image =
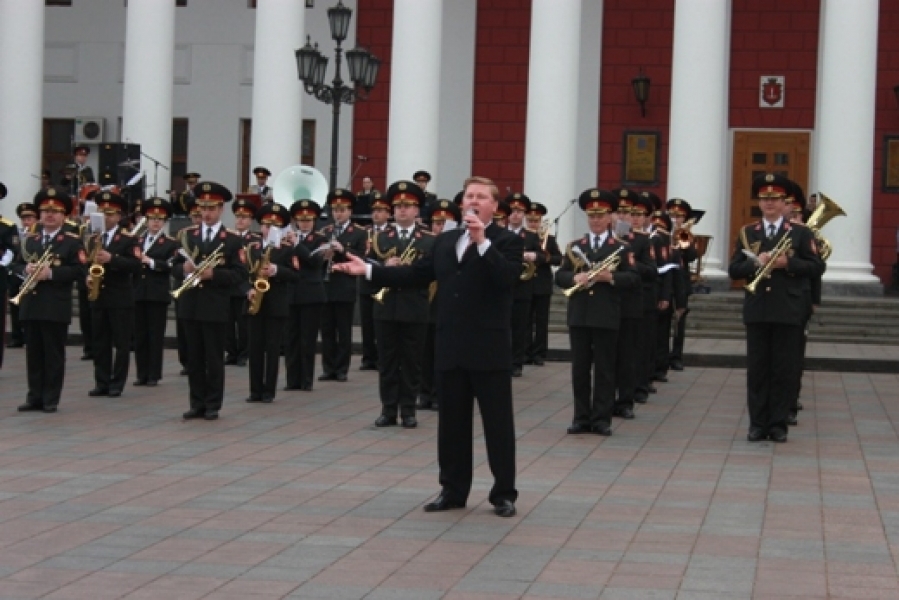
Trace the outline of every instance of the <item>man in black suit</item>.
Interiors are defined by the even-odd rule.
[[[171,303],[171,267],[180,244],[177,240],[168,236],[162,231],[172,212],[171,203],[161,198],[152,198],[143,203],[142,210],[148,224],[147,233],[138,239],[138,246],[142,249],[140,274],[135,278],[134,292],[135,306],[135,330],[134,349],[137,377],[134,386],[156,386],[162,376],[163,354],[168,307]]]
[[[813,233],[803,225],[789,222],[783,215],[785,199],[792,183],[783,175],[765,174],[755,178],[752,187],[753,197],[758,198],[763,218],[742,228],[735,245],[728,272],[731,279],[757,283],[753,291],[747,289],[744,300],[743,319],[746,329],[748,367],[747,372],[747,401],[750,423],[747,439],[752,442],[770,439],[775,442],[787,442],[788,418],[795,395],[795,362],[801,353],[803,326],[808,309],[810,280],[823,272],[824,265],[819,255]],[[787,249],[783,253],[774,253],[778,247]],[[763,268],[768,270],[767,276],[760,272]]]
[[[473,402],[476,397],[482,417],[489,465],[495,480],[489,498],[499,516],[510,517],[516,514],[515,503],[518,493],[515,487],[515,440],[511,378],[511,313],[513,288],[521,272],[523,245],[519,237],[490,223],[499,201],[499,192],[491,179],[472,177],[465,181],[463,203],[465,228],[442,234],[436,238],[433,253],[413,265],[391,268],[368,265],[357,257],[334,268],[358,275],[367,274],[375,284],[391,287],[438,281],[438,301],[436,366],[438,377],[439,407],[438,456],[442,490],[438,497],[423,508],[427,512],[464,508],[472,482],[472,434]]]
[[[38,213],[34,204],[30,202],[22,202],[15,209],[20,222],[14,237],[14,253],[13,262],[21,256],[21,249],[27,237],[36,225]],[[18,304],[9,303],[10,325],[10,332],[9,341],[6,347],[11,348],[22,348],[25,342],[24,327],[19,317],[19,308]],[[21,287],[22,279],[14,275],[11,262],[9,274],[9,285],[8,295],[11,299],[17,295]]]
[[[230,291],[238,286],[246,294],[250,287],[245,252],[240,237],[228,231],[221,222],[223,203],[232,200],[231,191],[219,184],[211,182],[199,182],[195,188],[196,203],[201,208],[202,224],[186,228],[181,236],[183,254],[173,269],[175,280],[193,277],[197,284],[188,287],[180,294],[177,306],[178,316],[183,319],[186,336],[189,341],[188,352],[188,372],[190,409],[182,415],[184,419],[218,420],[224,397],[224,345],[230,305]],[[203,261],[213,256],[217,250],[221,253],[219,260],[212,262],[210,268],[198,270]]]
[[[22,251],[12,268],[17,277],[26,278],[36,271],[36,264],[48,251],[53,260],[35,275],[36,287],[22,298],[20,304],[20,318],[25,324],[26,352],[26,369],[28,380],[28,391],[25,403],[18,407],[19,412],[35,411],[56,412],[59,402],[65,374],[65,343],[72,312],[72,283],[85,275],[87,259],[80,238],[75,234],[63,232],[64,217],[72,211],[72,200],[62,188],[50,187],[36,194],[34,201],[41,215],[42,231],[28,236],[22,243]]]

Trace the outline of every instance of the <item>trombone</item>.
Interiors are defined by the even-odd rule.
[[[413,237],[409,244],[399,257],[400,263],[402,265],[409,265],[417,258],[418,254],[417,250],[413,248],[415,240]],[[374,294],[372,294],[372,298],[379,303],[383,304],[386,294],[390,291],[390,287],[384,287]],[[395,247],[390,249],[395,252]]]
[[[181,294],[186,290],[196,287],[200,283],[202,274],[206,271],[217,266],[223,257],[223,251],[222,253],[223,244],[219,244],[215,251],[202,261],[184,280],[181,286],[175,290],[171,292],[173,298],[178,299]]]
[[[18,306],[22,298],[34,290],[39,282],[38,277],[41,271],[50,264],[54,256],[51,252],[51,248],[47,248],[44,253],[34,264],[34,268],[30,274],[25,278],[18,294],[9,300],[10,303]]]
[[[615,271],[620,263],[621,257],[617,255],[625,249],[622,244],[617,250],[598,263],[591,263],[577,246],[572,246],[572,252],[578,252],[585,263],[590,268],[587,272],[588,278],[588,283],[584,284],[577,284],[562,291],[568,297],[579,291],[587,289],[593,285],[592,278],[604,270]]]

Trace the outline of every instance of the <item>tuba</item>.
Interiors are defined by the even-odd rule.
[[[329,189],[327,180],[323,174],[315,168],[304,165],[294,165],[283,170],[275,177],[272,187],[272,200],[288,209],[296,200],[313,200],[323,207],[326,202]]]
[[[820,247],[820,253],[822,260],[826,261],[832,253],[832,246],[828,240],[821,235],[821,229],[833,218],[837,216],[846,216],[845,211],[835,202],[822,192],[818,192],[819,204],[810,216],[806,224],[812,231]]]

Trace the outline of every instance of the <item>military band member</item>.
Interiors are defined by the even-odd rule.
[[[24,280],[33,274],[36,284],[33,290],[22,297],[20,303],[20,318],[25,324],[26,354],[26,370],[28,381],[28,391],[25,403],[18,407],[19,412],[33,411],[56,412],[60,399],[65,373],[65,343],[72,312],[72,283],[86,274],[86,256],[80,238],[74,234],[63,232],[64,217],[72,211],[72,200],[63,189],[52,186],[37,193],[33,201],[40,213],[42,230],[29,235],[22,243],[21,255],[13,265],[13,273]],[[39,269],[37,264],[44,255],[49,258],[48,264]]]
[[[436,194],[429,192],[427,188],[432,178],[429,172],[424,170],[419,170],[414,173],[412,179],[421,188],[425,195],[425,201],[421,208],[418,222],[430,227],[431,211],[432,204],[436,202],[437,198]]]
[[[530,209],[531,201],[526,195],[519,193],[512,193],[505,198],[510,210],[507,227],[510,231],[521,239],[524,245],[523,264],[523,272],[515,286],[512,313],[513,357],[512,377],[521,377],[526,353],[530,340],[530,314],[534,285],[534,277],[538,265],[546,259],[540,248],[540,241],[536,233],[527,229],[525,225],[525,214]]]
[[[507,229],[509,220],[509,216],[511,212],[511,208],[506,201],[502,200],[497,203],[492,219],[494,224],[504,229]]]
[[[324,307],[321,326],[323,374],[319,378],[320,382],[331,380],[346,382],[351,357],[353,313],[357,294],[357,277],[341,272],[325,273],[327,302]],[[350,219],[355,202],[355,196],[348,190],[339,188],[329,193],[328,199],[334,223],[323,228],[321,232],[331,242],[333,249],[326,251],[326,270],[332,264],[344,263],[348,252],[360,257],[365,255],[368,234],[364,229],[352,223]]]
[[[421,386],[419,394],[418,409],[439,410],[439,405],[435,365],[437,308],[437,281],[429,285],[428,293],[430,300],[428,324],[425,339],[425,347],[423,352]],[[432,208],[431,221],[431,232],[436,235],[455,229],[462,220],[462,215],[458,204],[448,200],[438,200]]]
[[[652,385],[651,378],[654,372],[654,361],[656,342],[656,332],[659,316],[659,295],[663,276],[659,274],[659,259],[660,249],[658,234],[648,230],[652,228],[651,217],[656,205],[661,206],[661,200],[652,192],[642,191],[632,209],[631,216],[633,231],[646,236],[649,243],[649,250],[655,273],[650,284],[647,279],[642,278],[643,292],[643,316],[640,321],[637,345],[637,360],[636,387],[634,397],[636,403],[642,404],[648,401],[649,394],[655,392],[656,388]]]
[[[692,284],[689,266],[699,256],[689,231],[690,223],[695,224],[698,220],[696,213],[687,201],[680,198],[673,198],[667,202],[667,209],[672,221],[672,256],[678,267],[674,276],[674,293],[675,302],[673,318],[676,322],[676,328],[672,338],[671,351],[669,357],[669,365],[672,370],[683,371],[683,350],[686,334],[686,319],[689,313],[688,299],[692,293]]]
[[[34,228],[37,222],[37,210],[33,202],[24,202],[17,205],[16,212],[20,222],[17,229],[15,242],[14,261],[20,258],[22,245],[29,234]],[[19,305],[9,303],[10,323],[10,338],[6,348],[22,348],[25,342],[24,325],[19,318]],[[22,279],[14,275],[10,263],[10,271],[8,297],[13,298],[19,292]],[[48,189],[48,186],[41,189]]]
[[[141,267],[141,249],[134,237],[118,225],[128,202],[117,194],[108,191],[99,193],[95,196],[98,211],[104,215],[104,232],[94,234],[90,239],[87,247],[89,267],[86,282],[91,303],[91,316],[93,332],[94,372],[95,386],[87,394],[93,397],[103,396],[116,397],[121,395],[125,385],[130,364],[130,347],[134,325],[134,309],[133,276],[139,275]]]
[[[804,321],[807,311],[809,280],[823,272],[823,262],[820,258],[812,232],[805,226],[791,223],[783,217],[784,203],[792,182],[780,175],[766,174],[754,178],[752,187],[753,197],[759,200],[762,219],[741,228],[729,267],[729,276],[735,280],[745,280],[755,287],[744,292],[743,319],[746,329],[748,367],[747,372],[747,402],[750,421],[747,439],[752,442],[768,439],[777,442],[786,442],[789,428],[787,420],[793,401],[796,357],[800,355]]]
[[[652,381],[667,382],[667,373],[669,366],[670,344],[670,337],[674,300],[674,284],[677,266],[671,252],[671,240],[672,222],[670,216],[663,210],[654,210],[651,219],[651,231],[650,236],[653,241],[659,276],[658,318],[656,325],[656,341],[654,351]]]
[[[547,214],[547,207],[537,202],[532,202],[531,207],[526,216],[528,227],[532,232],[537,233],[540,247],[534,281],[528,329],[529,337],[525,364],[544,365],[548,350],[548,336],[550,307],[554,288],[554,276],[552,268],[561,265],[562,254],[555,236],[550,233],[549,226],[544,220]]]
[[[222,223],[223,203],[231,201],[232,197],[230,190],[215,182],[199,182],[195,188],[196,202],[201,211],[202,224],[185,229],[181,238],[183,254],[173,269],[176,279],[192,278],[198,284],[187,288],[180,294],[177,308],[178,316],[184,320],[185,332],[188,339],[188,372],[190,409],[183,414],[184,419],[200,419],[213,420],[218,419],[224,396],[224,362],[225,326],[229,319],[230,290],[238,286],[246,293],[250,286],[246,267],[245,252],[240,238],[226,229]],[[220,258],[216,260],[216,251],[220,252]]]
[[[195,197],[194,189],[201,176],[200,172],[190,171],[183,174],[183,179],[185,184],[185,188],[179,192],[173,190],[170,192],[171,196],[173,214],[178,215],[191,215],[191,210]]]
[[[188,370],[189,356],[187,335],[183,319],[179,316],[178,306],[180,301],[175,297],[176,330],[177,342],[177,353],[179,362],[182,368],[179,374],[182,376],[188,375]],[[202,217],[200,209],[192,195],[187,201],[185,205],[188,217],[189,217],[193,226],[198,226],[202,224]],[[173,283],[175,288],[179,287],[183,282],[183,278],[173,270],[172,274]],[[183,236],[187,228],[183,228],[176,233],[176,239],[181,247],[183,245]],[[173,204],[173,214],[175,210]]]
[[[2,367],[5,340],[7,295],[9,287],[8,269],[16,254],[18,243],[18,231],[14,222],[4,218],[0,214],[0,367]],[[0,182],[0,201],[7,196],[7,187]]]
[[[229,323],[226,336],[225,349],[226,354],[225,365],[246,366],[248,354],[248,335],[246,307],[246,293],[235,288],[231,290]],[[256,217],[257,207],[251,202],[242,198],[234,201],[231,206],[235,221],[235,228],[232,232],[240,238],[245,249],[253,243],[261,242],[261,236],[257,233],[251,231],[251,224]]]
[[[162,378],[163,352],[168,309],[171,302],[171,268],[180,244],[177,240],[166,235],[162,230],[172,213],[171,204],[162,198],[151,198],[142,204],[143,215],[147,220],[147,232],[136,241],[141,249],[141,272],[135,279],[134,291],[135,305],[135,321],[134,352],[137,377],[133,384],[137,386],[156,386]]]
[[[611,424],[615,393],[616,348],[621,311],[619,290],[637,287],[641,282],[635,269],[633,255],[614,236],[609,229],[613,213],[617,208],[618,199],[612,192],[596,189],[587,189],[579,196],[579,204],[588,216],[589,233],[568,245],[565,257],[556,275],[556,283],[565,290],[578,286],[579,290],[569,294],[567,319],[572,355],[572,386],[574,398],[574,416],[572,424],[567,430],[569,434],[593,433],[605,436],[611,435]],[[618,261],[616,268],[598,268],[607,261]]]
[[[417,427],[416,403],[421,383],[422,358],[429,314],[428,285],[411,285],[391,288],[381,294],[374,307],[375,327],[379,350],[379,389],[382,412],[375,422],[376,427],[396,426],[398,417],[404,429]],[[420,206],[426,200],[423,190],[412,181],[402,181],[391,184],[383,198],[393,206],[395,223],[391,230],[379,233],[372,243],[372,255],[386,267],[411,265],[431,252],[435,237],[422,226],[416,224]]]
[[[74,164],[67,166],[64,170],[64,176],[60,184],[66,187],[68,192],[75,202],[83,185],[87,183],[95,183],[95,178],[91,167],[86,164],[91,149],[85,145],[79,145],[74,150]]]
[[[282,241],[279,236],[272,236],[271,230],[286,227],[290,220],[288,210],[279,204],[270,202],[263,205],[257,213],[256,220],[261,224],[261,240],[251,243],[247,248],[248,268],[254,279],[254,286],[247,292],[249,340],[249,381],[250,393],[245,401],[268,403],[273,401],[276,394],[282,337],[286,320],[290,312],[290,295],[293,290],[288,284],[297,279],[300,263],[296,250],[310,254],[303,244],[296,247],[288,241]]]
[[[359,281],[359,298],[362,344],[362,353],[360,370],[378,370],[379,355],[373,315],[375,301],[371,296],[380,290],[370,282],[363,279]],[[369,251],[371,243],[379,233],[392,229],[392,225],[388,222],[392,214],[392,207],[379,191],[369,193],[370,213],[372,224],[367,230]]]
[[[300,265],[297,280],[290,285],[291,291],[287,342],[285,349],[285,391],[297,390],[312,391],[315,366],[316,345],[320,328],[322,311],[327,299],[322,278],[322,266],[324,262],[323,248],[327,247],[329,240],[313,229],[321,213],[321,208],[314,200],[303,199],[295,201],[289,209],[297,232],[292,235]]]
[[[249,186],[249,193],[255,194],[259,194],[263,203],[271,201],[273,192],[273,188],[267,183],[272,174],[266,167],[258,166],[252,171],[256,178],[256,183]]]
[[[356,194],[356,203],[354,207],[353,222],[359,225],[368,227],[373,223],[373,200],[380,196],[380,192],[375,188],[371,177],[367,175],[362,177],[362,187]]]

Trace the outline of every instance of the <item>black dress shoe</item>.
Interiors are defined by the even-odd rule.
[[[122,390],[116,389],[110,389],[108,393],[108,397],[120,397],[122,394]]]
[[[262,398],[260,397],[254,396],[250,396],[245,399],[245,402],[250,403],[258,403],[262,402]]]
[[[750,429],[747,435],[747,440],[750,442],[756,442],[763,441],[767,438],[767,434],[760,428],[750,428]]]
[[[296,391],[302,389],[301,386],[292,386],[288,385],[283,388],[283,391]]]
[[[804,408],[801,402],[797,402],[796,407],[798,412],[799,411],[804,409]]]
[[[408,429],[416,428],[418,423],[417,422],[416,417],[412,416],[405,416],[401,417],[401,426]]]
[[[512,368],[511,376],[514,377],[522,377],[523,371],[521,366],[516,366]]]
[[[47,413],[56,413],[57,411],[57,407],[55,406],[45,406],[42,408],[42,412]]]
[[[194,419],[199,419],[204,417],[205,411],[198,409],[191,409],[182,414],[183,419],[187,420]]]
[[[786,420],[787,425],[792,426],[796,426],[798,425],[798,421],[797,414],[794,412],[790,412],[787,417]]]
[[[86,353],[81,356],[81,360],[84,361],[93,360],[94,356],[92,355],[94,354]]]
[[[189,373],[188,369],[186,368],[182,368],[179,373],[180,376],[187,376]]]
[[[385,415],[380,415],[373,424],[377,427],[397,426],[397,417],[389,417]]]
[[[133,383],[134,386],[146,386],[148,381],[139,379],[137,381],[136,379]]]
[[[302,391],[312,391],[313,387],[311,383],[304,383],[306,384],[303,384],[298,388]]]
[[[378,369],[377,365],[370,363],[363,363],[360,367],[359,371],[377,371]]]
[[[664,383],[668,382],[668,379],[666,375],[661,373],[657,373],[659,374],[654,374],[651,378],[652,381],[660,382]]]
[[[612,431],[609,425],[595,425],[590,428],[592,433],[602,436],[606,436],[607,437],[612,435]]]
[[[536,366],[544,366],[545,362],[542,358],[534,358],[532,363]]]
[[[146,386],[150,387],[154,387],[158,385],[158,380],[154,379],[150,379],[146,381]]]
[[[342,373],[334,376],[333,380],[340,382],[344,382],[348,381],[347,375]]]
[[[495,505],[494,509],[494,513],[498,516],[503,517],[511,517],[515,515],[517,511],[513,502],[508,500],[502,500],[499,504]]]
[[[225,358],[224,365],[231,366],[237,365],[237,358],[231,357]]]
[[[618,408],[614,410],[613,414],[624,419],[629,420],[634,419],[635,415],[633,409],[626,407],[621,407],[623,408]]]
[[[646,404],[648,400],[648,394],[645,394],[641,392],[638,393],[634,395],[634,402],[640,404]]]
[[[774,442],[779,443],[783,443],[787,442],[787,433],[783,430],[779,428],[772,428],[769,434],[769,438]]]
[[[102,388],[95,388],[88,391],[88,395],[91,397],[95,397],[108,396],[110,390]]]
[[[328,381],[336,379],[335,375],[329,374],[323,374],[317,378],[320,381]]]
[[[568,434],[582,434],[590,432],[590,427],[587,425],[578,423],[574,423],[566,429]]]
[[[208,421],[217,420],[219,417],[219,412],[216,410],[212,410],[210,411],[206,411],[204,415],[203,414],[203,419]]]
[[[261,400],[262,403],[272,403],[274,400],[274,396],[264,395],[263,396]]]
[[[647,389],[648,389],[649,393],[652,394],[658,393],[658,389],[654,386],[653,385],[649,385]]]
[[[426,512],[438,512],[457,509],[465,508],[465,502],[457,502],[452,500],[447,496],[441,493],[435,500],[424,505],[423,510]]]
[[[670,367],[672,370],[679,371],[683,371],[684,367],[682,361],[678,360],[674,360],[670,362]]]
[[[39,412],[43,410],[43,406],[35,405],[26,402],[18,407],[17,410],[19,412]]]

